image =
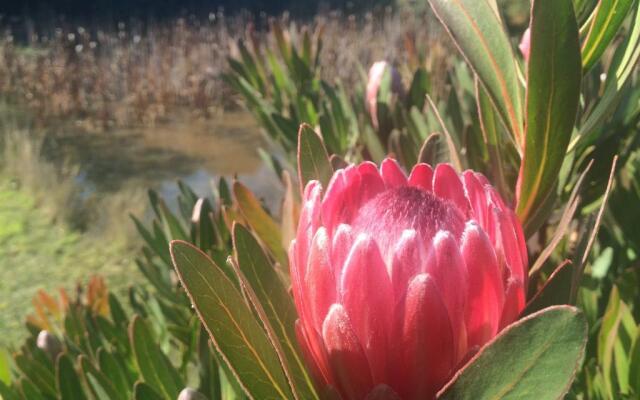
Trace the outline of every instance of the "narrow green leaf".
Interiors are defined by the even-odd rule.
[[[51,369],[42,364],[38,361],[23,354],[19,354],[14,357],[15,364],[18,368],[43,394],[52,396],[56,394],[55,381],[55,377]]]
[[[563,397],[569,389],[571,383],[583,359],[587,336],[587,323],[582,313],[574,307],[566,306],[554,306],[530,315],[505,328],[495,339],[483,347],[466,366],[462,368],[439,394],[438,398],[462,400],[466,399],[481,400],[486,399],[555,400]]]
[[[164,398],[157,393],[152,387],[144,382],[136,382],[133,389],[133,400],[163,400]]]
[[[5,349],[0,349],[0,382],[4,383],[8,385],[11,381],[10,358],[8,353]]]
[[[2,381],[0,381],[0,397],[4,400],[21,400],[18,393],[14,390],[14,387],[11,387]]]
[[[74,367],[72,359],[66,354],[62,353],[57,357],[56,377],[57,387],[60,400],[81,400],[86,398],[84,391],[80,383],[80,379]]]
[[[590,145],[597,137],[598,129],[615,110],[620,101],[620,97],[626,92],[623,89],[633,75],[632,74],[636,67],[640,56],[640,0],[634,4],[634,9],[629,31],[623,43],[618,46],[610,66],[607,72],[607,76],[604,92],[595,107],[588,115],[586,119],[580,128],[580,134],[573,142],[571,148],[580,141],[585,142],[584,146]]]
[[[292,395],[284,373],[280,365],[277,354],[270,341],[241,294],[220,268],[205,254],[189,243],[174,240],[171,244],[171,252],[176,270],[199,316],[217,349],[249,396],[256,399],[291,399]]]
[[[288,258],[286,252],[281,243],[281,234],[279,226],[269,214],[263,209],[255,195],[245,186],[236,180],[233,185],[233,191],[234,195],[242,214],[260,239],[278,262],[285,268],[288,264]]]
[[[131,387],[128,381],[126,373],[128,366],[123,363],[118,361],[119,359],[103,348],[98,351],[97,356],[98,364],[100,369],[108,378],[111,381],[118,392],[129,396]]]
[[[636,393],[640,393],[640,325],[638,325],[636,329],[636,334],[633,343],[630,356],[629,379],[632,388]]]
[[[250,232],[240,224],[235,224],[233,229],[235,255],[239,267],[243,275],[255,294],[260,305],[263,309],[269,324],[274,331],[288,365],[293,382],[301,399],[308,399],[317,398],[311,379],[306,370],[297,342],[294,329],[297,313],[292,299],[279,277],[275,269],[271,264],[259,244]]]
[[[80,366],[80,370],[88,387],[91,391],[94,399],[101,400],[117,400],[119,399],[126,400],[125,394],[118,393],[116,389],[108,378],[91,363],[85,355],[80,355],[78,358],[78,363]]]
[[[634,0],[600,0],[595,10],[595,16],[591,18],[589,29],[587,36],[583,43],[582,50],[582,64],[585,71],[589,70],[594,65],[595,65],[615,36],[623,22],[629,13]]]
[[[430,85],[430,81],[428,73],[424,67],[419,67],[414,74],[407,98],[408,105],[408,109],[414,105],[418,110],[423,110],[426,99],[426,95],[429,89]]]
[[[520,145],[523,141],[523,111],[515,59],[511,45],[498,16],[489,1],[467,0],[428,0],[431,6],[439,19],[450,34],[471,67],[475,71],[497,109],[503,121]]]
[[[170,399],[176,398],[180,391],[184,387],[184,383],[167,357],[156,343],[149,329],[144,321],[140,316],[136,315],[132,320],[129,330],[129,336],[135,359],[139,371],[144,381],[155,388],[163,394],[165,398]]]
[[[527,99],[527,122],[526,141],[518,185],[519,189],[517,212],[526,229],[527,221],[534,211],[543,204],[555,187],[571,136],[578,108],[581,77],[581,65],[577,25],[571,0],[537,0],[533,4],[531,22],[531,48],[528,66]]]
[[[298,171],[300,184],[302,189],[310,180],[316,180],[320,182],[324,188],[326,188],[333,173],[328,154],[320,135],[314,131],[312,127],[306,124],[302,124],[299,129],[298,138]]]
[[[543,286],[528,303],[522,313],[522,315],[528,315],[548,307],[555,305],[569,304],[572,289],[573,273],[572,263],[566,259],[551,275],[547,280]]]
[[[499,123],[497,114],[484,87],[476,79],[476,95],[479,119],[484,141],[489,156],[492,182],[498,189],[501,194],[506,197],[509,193],[510,186],[507,180],[505,170],[505,163],[503,151],[501,147],[503,143],[501,132],[502,127]]]
[[[609,297],[609,301],[603,317],[597,341],[597,348],[598,362],[604,376],[604,386],[608,394],[608,398],[614,398],[613,378],[614,362],[614,348],[618,337],[618,333],[622,317],[622,309],[623,305],[620,299],[617,286],[613,286]]]

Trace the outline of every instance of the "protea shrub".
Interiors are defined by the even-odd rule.
[[[504,327],[514,321],[524,306],[527,281],[527,251],[521,226],[515,214],[483,175],[469,170],[459,174],[448,164],[440,164],[433,168],[426,164],[415,165],[408,178],[393,159],[385,159],[379,169],[371,161],[337,170],[325,189],[317,180],[306,185],[296,238],[290,248],[289,258],[294,299],[299,315],[295,331],[316,379],[325,390],[336,391],[345,399],[362,399],[368,395],[386,398],[421,399],[432,398],[458,368]]]

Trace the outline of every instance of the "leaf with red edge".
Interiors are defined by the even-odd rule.
[[[583,359],[587,338],[587,323],[583,314],[576,308],[569,306],[553,306],[530,315],[506,327],[502,332],[480,350],[450,381],[438,394],[439,399],[474,400],[495,399],[548,400],[562,398],[567,392]]]

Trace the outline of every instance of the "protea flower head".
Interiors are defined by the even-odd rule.
[[[296,330],[307,360],[320,385],[346,399],[383,398],[422,399],[432,398],[458,368],[478,349],[518,316],[525,303],[527,253],[520,222],[485,177],[470,170],[459,175],[449,164],[439,164],[433,169],[427,164],[417,164],[408,177],[393,159],[385,159],[379,169],[371,162],[348,166],[335,172],[326,189],[317,180],[307,183],[296,239],[292,243],[289,254],[294,298],[299,315]]]
[[[397,70],[386,61],[376,61],[371,67],[368,73],[368,78],[366,92],[365,106],[370,115],[373,126],[377,129],[378,128],[377,105],[377,98],[381,83],[385,72],[389,67],[391,75],[391,88],[392,92],[398,95],[402,95],[404,91],[401,80],[401,78]]]
[[[530,39],[531,35],[530,28],[527,28],[522,37],[519,45],[519,49],[523,56],[526,62],[527,61],[528,61],[530,50]]]

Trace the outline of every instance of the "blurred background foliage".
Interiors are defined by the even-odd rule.
[[[311,3],[236,2],[223,10],[206,8],[205,2],[152,4],[157,18],[144,19],[152,5],[142,1],[128,15],[115,4],[110,15],[101,3],[63,2],[55,10],[33,0],[3,11],[0,51],[1,140],[0,231],[0,328],[7,350],[0,353],[0,396],[6,399],[93,398],[175,399],[186,386],[208,399],[244,398],[243,390],[202,328],[172,268],[167,242],[175,238],[193,243],[209,255],[235,285],[241,286],[234,269],[234,222],[248,229],[257,253],[270,264],[281,283],[288,285],[286,250],[299,214],[299,183],[295,168],[299,125],[306,122],[321,135],[335,169],[346,162],[379,161],[390,153],[407,169],[417,162],[448,162],[483,172],[513,206],[522,150],[485,89],[441,27],[426,2],[330,4],[323,8]],[[637,136],[640,120],[638,1],[626,1],[627,11],[593,64],[584,66],[577,123],[548,203],[539,207],[547,212],[528,232],[532,294],[547,287],[560,287],[559,299],[576,303],[586,312],[590,328],[586,360],[568,398],[634,398],[640,394],[640,279],[638,269],[640,245],[640,153]],[[530,19],[528,1],[498,1],[520,81],[526,78],[526,65],[515,48]],[[389,62],[377,93],[374,117],[365,104],[367,69],[381,58]],[[573,0],[582,42],[587,42],[597,0]],[[15,327],[30,308],[25,331]],[[262,14],[241,13],[238,8],[268,11]],[[555,270],[568,258],[572,269]],[[403,90],[393,85],[397,73]],[[98,10],[104,19],[91,20]],[[613,156],[619,156],[611,176]]]

